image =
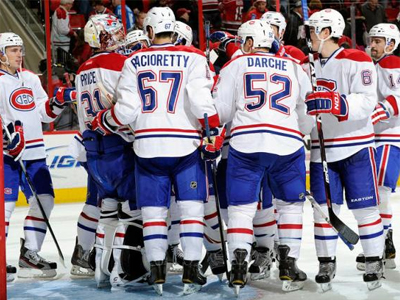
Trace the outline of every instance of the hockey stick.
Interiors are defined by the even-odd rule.
[[[57,240],[50,224],[43,207],[36,192],[36,190],[32,182],[30,177],[27,172],[24,164],[22,160],[23,159],[19,159],[19,163],[22,171],[25,177],[31,191],[38,204],[40,210],[44,220],[49,230],[57,249],[59,255],[59,259],[62,265],[66,268],[64,257]],[[11,135],[7,127],[3,122],[2,126],[9,140],[11,141]]]
[[[220,237],[223,255],[223,257],[225,265],[225,271],[227,280],[229,280],[228,265],[228,259],[226,246],[224,237],[223,228],[223,223],[220,210],[220,205],[218,189],[217,183],[217,179],[216,175],[217,169],[216,161],[212,160],[211,166],[212,174],[213,185],[215,198],[215,202],[218,220]],[[207,113],[205,113],[204,116],[206,135],[209,142],[211,142],[210,130]]]
[[[206,55],[207,61],[209,64],[210,60],[210,21],[206,21],[205,23],[205,27],[206,43]]]
[[[330,219],[324,212],[321,207],[311,194],[307,191],[306,194],[306,198],[310,201],[312,205],[318,212],[323,218],[326,222],[332,226],[332,228],[338,235],[341,239],[347,246],[350,250],[353,250],[354,249],[354,245],[350,243],[347,239],[345,239],[341,232],[338,231],[332,224]]]
[[[332,201],[330,187],[328,168],[328,163],[326,157],[326,152],[324,142],[324,138],[323,134],[322,125],[321,115],[317,115],[317,129],[320,148],[321,162],[322,162],[325,192],[328,209],[330,224],[335,228],[342,240],[354,245],[359,241],[359,236],[353,230],[340,220],[333,210],[332,205]],[[312,86],[314,91],[316,90],[317,86],[316,76],[315,72],[314,63],[314,57],[312,51],[312,45],[309,22],[308,13],[307,0],[302,0],[303,16],[306,35],[306,39],[307,45],[309,49],[309,62],[311,81]]]

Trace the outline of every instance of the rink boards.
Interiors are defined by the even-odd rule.
[[[86,189],[87,175],[85,169],[72,157],[68,148],[75,135],[75,131],[46,132],[44,138],[46,147],[47,161],[53,181],[53,185],[55,192],[55,203],[63,203],[84,202],[86,197]],[[309,189],[309,147],[310,145],[309,140],[305,140],[305,144],[307,149],[306,165],[307,169],[307,189]],[[20,192],[19,199],[17,205],[20,206],[26,205],[25,196]],[[400,181],[399,179],[398,185],[400,185]]]

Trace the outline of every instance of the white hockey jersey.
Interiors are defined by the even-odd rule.
[[[400,58],[394,55],[390,55],[383,58],[375,65],[377,70],[378,80],[378,101],[382,101],[391,96],[393,101],[397,103],[397,107],[400,108]],[[377,147],[385,144],[389,144],[400,147],[400,117],[398,115],[391,117],[388,122],[379,122],[374,126],[375,130],[375,141]]]
[[[78,115],[80,130],[82,133],[86,130],[91,129],[90,124],[99,111],[110,108],[114,105],[116,89],[126,57],[120,54],[112,52],[102,52],[93,56],[79,67],[75,80],[75,85],[77,93],[78,102]],[[134,140],[133,134],[127,126],[125,126],[118,129],[118,134],[127,141],[130,142]]]
[[[319,91],[335,91],[346,96],[348,104],[348,119],[340,122],[336,116],[329,114],[322,114],[322,123],[325,143],[327,162],[333,162],[338,161],[349,157],[364,148],[369,147],[374,147],[374,130],[371,119],[371,115],[377,102],[377,77],[375,68],[371,59],[366,53],[359,50],[338,48],[326,61],[322,67],[320,58],[315,61],[315,69]],[[315,127],[311,134],[311,162],[320,162],[320,152],[317,131]]]
[[[141,158],[166,157],[181,157],[189,154],[199,147],[201,140],[201,124],[199,120],[203,119],[206,112],[210,118],[210,127],[219,126],[219,121],[217,117],[215,108],[212,103],[211,90],[213,80],[204,53],[194,48],[183,46],[174,46],[170,44],[154,45],[148,49],[144,49],[134,53],[126,60],[117,89],[117,102],[111,112],[112,121],[118,125],[134,123],[135,136],[134,151]]]
[[[306,133],[310,132],[315,122],[315,118],[307,115],[304,101],[306,94],[312,90],[310,80],[299,64],[288,58],[276,56],[268,53],[259,52],[254,54],[242,55],[228,62],[221,70],[219,80],[213,92],[217,109],[221,122],[226,123],[232,121],[230,144],[235,150],[246,153],[262,152],[283,155],[288,155],[296,151],[303,146],[302,132]]]
[[[21,121],[23,125],[24,133],[26,144],[25,150],[22,157],[23,160],[32,160],[46,158],[42,127],[42,122],[48,123],[53,121],[62,110],[57,108],[54,113],[49,106],[49,99],[41,84],[39,77],[31,71],[24,69],[14,75],[0,69],[0,114],[4,124],[6,125],[17,120]],[[3,150],[5,145],[3,141]]]

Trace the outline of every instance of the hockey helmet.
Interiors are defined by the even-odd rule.
[[[6,51],[6,48],[12,46],[21,46],[23,50],[23,55],[24,53],[24,47],[23,42],[20,36],[14,33],[10,32],[6,32],[4,33],[0,33],[0,53],[4,55],[5,55]]]
[[[100,15],[95,15],[90,18],[85,26],[84,31],[84,39],[92,48],[96,48],[104,51],[105,50],[112,51],[117,49],[123,44],[125,35],[124,32],[123,27],[118,18],[113,15],[107,14],[98,14]]]
[[[238,31],[238,35],[241,41],[242,45],[242,52],[243,50],[243,45],[248,37],[253,39],[253,48],[271,48],[272,44],[274,40],[274,33],[270,25],[265,22],[255,19],[257,20],[251,20],[244,23],[239,27]]]
[[[386,51],[386,47],[389,46],[391,41],[394,40],[394,47],[392,51],[390,52],[393,52],[398,46],[400,42],[400,32],[396,25],[387,23],[381,23],[372,27],[369,32],[370,37],[381,37],[385,39],[386,44],[385,49],[385,53],[387,53]]]
[[[151,27],[155,35],[156,34],[166,32],[174,32],[175,22],[175,16],[172,10],[168,7],[154,7],[149,10],[144,21],[143,25],[145,33],[148,35],[147,28]]]
[[[188,25],[182,22],[178,21],[176,21],[175,26],[175,31],[174,35],[176,39],[174,43],[176,45],[181,43],[186,46],[190,46],[192,45],[193,37],[192,28]]]
[[[314,27],[316,33],[319,39],[319,35],[324,28],[331,28],[331,34],[327,39],[332,37],[336,38],[340,38],[343,34],[345,27],[345,22],[342,15],[337,11],[333,9],[326,9],[313,13],[309,20],[310,27]]]
[[[287,24],[284,16],[279,12],[271,11],[267,11],[269,12],[264,13],[260,19],[262,21],[264,21],[271,25],[277,26],[278,28],[279,35],[279,39],[282,40],[284,31],[285,31]]]
[[[128,47],[132,44],[138,42],[145,41],[147,42],[147,46],[150,46],[150,41],[147,35],[146,36],[143,30],[132,30],[134,31],[130,31],[126,36],[125,41],[125,46]]]

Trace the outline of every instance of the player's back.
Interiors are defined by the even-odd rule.
[[[275,153],[284,155],[292,153],[302,146],[302,136],[299,125],[299,113],[305,116],[304,97],[311,89],[310,82],[306,74],[296,62],[287,58],[259,52],[259,53],[240,56],[225,65],[220,74],[221,79],[214,92],[216,100],[215,102],[222,122],[228,122],[232,119],[231,139],[230,143],[236,150],[247,153],[254,152],[260,152]],[[231,99],[236,99],[233,103]]]

